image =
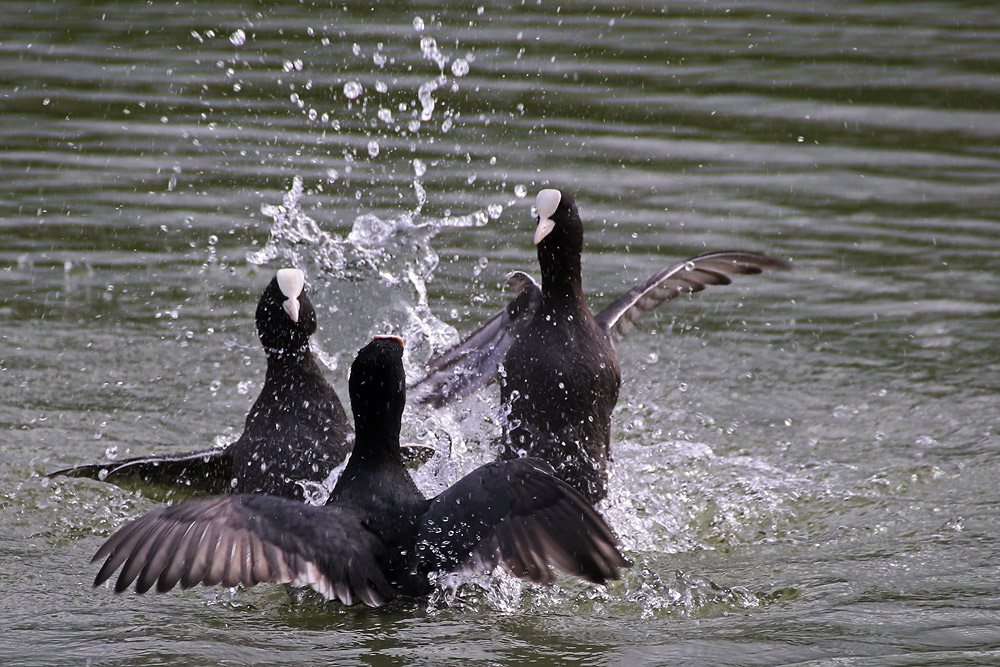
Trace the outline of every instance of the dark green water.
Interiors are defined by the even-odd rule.
[[[323,662],[341,664],[995,664],[1000,658],[1000,532],[1000,7],[968,2],[530,3],[465,10],[447,4],[177,3],[6,2],[0,20],[0,342],[0,663],[218,664]],[[504,304],[503,275],[514,268],[535,269],[529,206],[535,191],[548,185],[574,192],[587,226],[585,284],[596,308],[670,261],[707,249],[750,248],[793,259],[793,273],[753,277],[666,305],[619,346],[625,380],[615,422],[613,485],[603,509],[636,563],[623,581],[601,590],[561,578],[556,589],[520,587],[503,578],[380,610],[290,599],[280,587],[119,597],[92,587],[91,555],[116,526],[157,505],[141,495],[94,482],[43,477],[50,469],[131,453],[184,451],[234,437],[264,377],[251,319],[257,296],[275,268],[293,263],[308,271],[323,327],[316,343],[339,390],[353,352],[374,333],[403,333],[414,368],[455,331],[465,333]],[[440,415],[408,411],[408,439],[435,442],[446,431],[454,445],[417,474],[429,491],[488,456],[495,396]]]

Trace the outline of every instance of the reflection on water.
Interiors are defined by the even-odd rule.
[[[480,7],[284,3],[268,7],[8,2],[0,25],[1,123],[0,422],[3,578],[9,583],[2,662],[106,660],[109,643],[122,659],[363,661],[370,650],[421,662],[463,661],[644,662],[775,663],[865,655],[873,662],[982,662],[996,657],[995,529],[1000,309],[998,172],[1000,12],[988,4],[883,2],[539,5]],[[234,436],[262,381],[263,364],[251,323],[256,294],[274,268],[289,261],[308,270],[321,322],[318,346],[339,391],[354,350],[375,333],[404,333],[410,368],[502,307],[505,272],[536,269],[528,204],[537,189],[552,185],[574,192],[586,224],[585,287],[596,309],[668,262],[710,248],[746,247],[793,259],[793,273],[755,277],[666,305],[619,346],[625,384],[616,414],[611,496],[603,507],[637,565],[606,591],[563,580],[556,589],[527,588],[500,577],[378,611],[290,600],[278,589],[118,598],[90,589],[89,556],[113,527],[155,505],[137,494],[82,480],[45,481],[38,473],[83,461],[154,451],[185,451]],[[429,491],[490,456],[497,415],[492,394],[437,415],[409,408],[403,430],[439,452],[416,476]]]

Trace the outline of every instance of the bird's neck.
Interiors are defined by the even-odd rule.
[[[315,361],[308,344],[308,343],[297,348],[277,348],[265,347],[265,352],[267,356],[268,372],[268,376],[273,371],[282,371],[290,367],[299,367],[303,365],[310,366],[315,366]]]
[[[402,457],[400,445],[400,415],[392,413],[392,407],[387,405],[374,410],[370,405],[365,411],[364,417],[355,412],[355,442],[349,466],[356,463],[398,464],[402,466]]]
[[[539,263],[541,268],[543,302],[547,301],[551,302],[566,299],[578,300],[583,298],[581,270],[581,256],[579,252],[565,252],[555,253],[550,250],[539,247],[538,252]]]

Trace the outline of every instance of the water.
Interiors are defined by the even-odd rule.
[[[978,3],[894,2],[492,5],[469,11],[428,3],[417,7],[286,3],[264,9],[224,3],[103,4],[7,2],[0,25],[1,123],[0,364],[0,578],[5,583],[0,662],[214,664],[221,662],[707,664],[991,664],[998,661],[1000,590],[996,582],[1000,369],[999,195],[1000,9]],[[93,481],[43,478],[47,470],[115,455],[186,450],[233,438],[262,381],[263,360],[251,326],[256,297],[274,269],[293,261],[308,271],[322,326],[316,345],[340,391],[354,351],[375,332],[406,334],[410,367],[502,306],[504,273],[535,268],[528,208],[534,192],[549,185],[575,192],[588,228],[584,283],[596,308],[670,261],[711,248],[746,247],[793,259],[794,273],[753,277],[670,304],[642,323],[619,348],[625,380],[616,414],[612,495],[602,507],[637,563],[621,582],[601,590],[561,578],[557,589],[522,588],[503,578],[378,610],[290,599],[280,587],[119,597],[91,588],[93,552],[116,525],[156,506],[153,500]],[[430,490],[486,457],[495,406],[489,397],[440,416],[408,410],[404,431],[443,449],[417,477]]]

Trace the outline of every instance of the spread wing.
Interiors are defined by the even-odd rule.
[[[49,473],[48,477],[63,475],[73,477],[82,477],[105,481],[120,485],[145,484],[178,486],[185,485],[190,489],[204,493],[221,493],[227,491],[230,483],[232,467],[231,457],[225,446],[174,455],[158,455],[139,457],[96,464],[87,464],[59,470]]]
[[[310,586],[325,597],[349,604],[356,598],[372,606],[381,605],[396,594],[375,558],[381,546],[350,514],[265,495],[229,495],[196,500],[166,507],[145,515],[122,527],[100,547],[91,562],[106,559],[95,579],[95,587],[110,578],[119,567],[123,568],[115,584],[115,592],[123,592],[135,581],[135,591],[142,594],[155,585],[158,592],[166,592],[178,584],[184,588],[202,585],[251,586],[261,583],[288,583],[294,586]]]
[[[530,322],[541,301],[541,288],[531,277],[522,272],[513,272],[507,275],[507,284],[518,290],[518,294],[503,311],[494,316],[465,339],[428,362],[427,375],[410,385],[412,401],[439,408],[458,400],[496,381],[506,354],[512,343]]]
[[[549,565],[599,584],[619,577],[618,568],[631,566],[618,550],[618,540],[602,518],[576,490],[552,475],[552,468],[541,460],[524,458],[491,463],[478,468],[432,500],[419,529],[417,552],[418,567],[424,572],[489,571],[499,566],[525,580],[547,584],[553,580]]]
[[[644,315],[664,302],[684,293],[698,292],[711,285],[727,285],[731,283],[730,275],[749,274],[759,274],[765,269],[786,270],[792,268],[788,262],[763,254],[744,251],[714,251],[698,255],[676,263],[646,279],[596,315],[596,320],[614,344],[624,338]]]

